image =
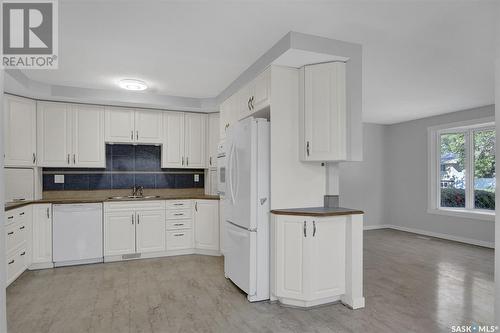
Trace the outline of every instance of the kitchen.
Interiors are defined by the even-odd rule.
[[[408,331],[416,322],[392,318],[392,313],[431,309],[413,289],[390,291],[393,281],[414,281],[407,276],[414,267],[398,269],[382,256],[384,246],[412,236],[382,231],[367,232],[375,215],[363,201],[384,199],[346,189],[346,168],[357,169],[373,159],[371,136],[366,138],[365,97],[366,58],[373,56],[358,39],[325,37],[320,33],[304,33],[288,29],[272,35],[255,52],[232,54],[228,45],[214,46],[205,60],[193,56],[205,43],[186,44],[173,37],[152,52],[152,41],[163,36],[162,29],[149,29],[124,18],[166,15],[161,26],[178,25],[174,8],[204,8],[210,5],[158,3],[143,7],[133,2],[123,5],[123,12],[113,13],[113,2],[97,3],[39,0],[57,4],[59,37],[58,69],[7,69],[2,83],[5,221],[5,250],[0,261],[5,279],[7,305],[6,328],[11,332],[109,332],[290,331]],[[85,45],[92,33],[109,54],[122,53],[124,58],[101,59]],[[225,74],[213,65],[221,55],[237,56],[242,65],[235,69],[228,60]],[[118,31],[125,31],[142,50],[127,49],[128,37],[110,37]],[[91,17],[100,23],[85,30],[83,17]],[[173,42],[185,53],[169,52]],[[152,53],[171,57],[168,65]],[[435,329],[436,322],[426,322],[422,328]],[[102,29],[106,17],[113,17],[113,23]],[[135,29],[152,34],[147,37],[135,33]],[[201,13],[185,15],[191,20]],[[148,61],[134,61],[144,55]]]

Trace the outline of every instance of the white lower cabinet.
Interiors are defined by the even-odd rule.
[[[121,255],[135,253],[135,232],[134,211],[121,211],[117,212],[110,212],[105,214],[104,223],[104,256]]]
[[[166,235],[166,247],[167,251],[184,250],[194,249],[193,238],[193,234],[192,229],[181,229],[179,230],[167,230]]]
[[[327,217],[313,217],[278,215],[273,215],[272,234],[272,295],[284,304],[306,307],[339,300],[346,292],[346,224],[347,218],[343,216]]]
[[[165,213],[162,209],[161,211],[143,211],[137,212],[136,219],[137,217],[136,232],[136,251],[140,253],[164,251],[165,249],[165,233],[163,232],[165,228]]]
[[[33,206],[33,221],[32,234],[33,232],[32,241],[33,239],[32,248],[32,263],[30,268],[46,268],[53,267],[52,258],[52,204],[37,204]]]
[[[151,201],[147,202],[113,202],[104,204],[104,257],[122,255],[141,254],[155,252],[160,252],[165,250],[165,201]]]
[[[213,251],[219,251],[219,205],[218,200],[196,200],[194,203],[195,242],[195,249]]]
[[[31,246],[32,206],[26,206],[5,212],[5,218],[6,224],[5,228],[6,256],[6,273],[7,271],[6,282],[7,286],[23,273],[31,263]]]

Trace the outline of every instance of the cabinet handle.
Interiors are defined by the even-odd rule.
[[[50,218],[49,208],[47,208],[46,211],[47,218]]]
[[[25,212],[22,212],[19,214],[20,216],[25,215]]]
[[[308,140],[306,144],[306,148],[307,156],[311,155],[310,154],[310,143]]]
[[[184,157],[182,157],[182,165],[184,165]]]
[[[24,251],[19,255],[23,256],[27,253]]]
[[[252,110],[254,109],[254,103],[253,105],[254,97],[255,96],[252,96],[250,101],[250,105]]]
[[[73,154],[73,163],[76,164],[76,154]]]
[[[14,260],[10,260],[12,261],[8,262],[9,265],[14,263],[16,261]]]
[[[303,229],[304,237],[307,237],[306,220],[305,222],[304,220],[303,225]]]
[[[137,214],[137,224],[141,223],[140,222],[140,216],[141,215]]]
[[[7,219],[13,219],[15,217],[13,216],[8,216]]]
[[[173,235],[177,237],[178,236],[184,236],[183,232],[182,234],[175,234]]]
[[[174,203],[175,206],[182,206],[185,204],[181,203]]]
[[[188,167],[189,163],[189,159],[190,158],[186,157],[186,164]]]
[[[33,153],[33,164],[37,163],[36,162],[36,155],[37,154]]]
[[[22,226],[18,229],[22,230],[25,229],[25,226]]]
[[[249,97],[247,102],[247,106],[250,111],[251,109],[251,103],[250,105],[251,101],[251,98]]]
[[[212,158],[210,155],[209,160],[209,164],[211,167],[212,163]]]
[[[197,206],[198,208],[197,203],[198,202],[195,202],[195,211],[197,212],[198,211]]]
[[[185,214],[182,213],[175,213],[174,216],[181,216]]]
[[[182,226],[185,224],[181,223],[175,223],[174,226]]]
[[[12,231],[10,232],[8,232],[7,235],[12,235],[15,233]]]
[[[134,138],[134,132],[135,131],[131,130],[131,140],[135,139]]]
[[[70,164],[70,154],[67,154],[67,164]]]
[[[132,220],[132,225],[134,225],[134,216],[132,213],[131,222]]]
[[[136,132],[136,140],[140,140],[139,139],[138,129]]]
[[[313,237],[315,237],[316,231],[316,225],[314,220],[313,222]]]

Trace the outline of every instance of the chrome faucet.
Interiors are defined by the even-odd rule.
[[[142,197],[144,195],[143,192],[144,189],[143,186],[139,186],[135,185],[132,188],[132,196],[135,197]]]

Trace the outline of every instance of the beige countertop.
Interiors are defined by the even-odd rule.
[[[154,193],[154,195],[158,195],[158,197],[150,198],[139,198],[133,199],[131,198],[109,199],[113,196],[124,196],[129,195],[121,193],[119,194],[95,191],[94,193],[83,192],[79,195],[68,196],[68,195],[61,196],[52,194],[53,195],[44,195],[43,199],[27,201],[23,201],[7,203],[5,205],[5,211],[6,211],[18,208],[31,204],[41,204],[45,203],[56,204],[71,204],[86,203],[113,202],[136,201],[167,200],[191,200],[195,199],[206,200],[219,200],[219,196],[210,195],[206,195],[202,193],[187,193],[183,192],[175,193]],[[144,196],[150,195],[149,193]]]
[[[325,207],[309,207],[305,208],[299,208],[281,209],[271,210],[271,213],[277,215],[285,215],[306,216],[323,217],[332,216],[347,215],[364,214],[364,212],[360,210],[353,209],[340,207],[331,208]]]

